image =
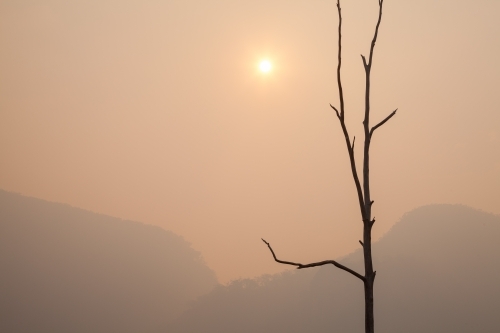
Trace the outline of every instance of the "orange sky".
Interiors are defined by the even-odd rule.
[[[337,21],[334,1],[226,1],[88,0],[61,1],[0,0],[0,188],[128,219],[159,225],[181,235],[200,251],[222,282],[286,269],[273,262],[260,237],[268,239],[283,260],[314,261],[339,257],[357,248],[361,225],[341,129],[328,103],[339,104],[335,82]],[[372,148],[372,173],[376,238],[385,233],[407,210],[429,203],[461,203],[500,215],[500,66],[497,59],[500,52],[500,1],[478,0],[473,5],[464,0],[387,1],[373,67],[373,123],[397,107],[399,113],[376,134]],[[363,71],[359,53],[367,53],[376,17],[376,0],[344,0],[344,76],[348,127],[361,139]],[[266,77],[258,72],[258,62],[265,57],[273,61],[273,69]]]

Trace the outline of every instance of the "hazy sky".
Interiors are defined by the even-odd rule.
[[[339,257],[357,248],[361,232],[361,223],[341,129],[328,104],[339,104],[335,82],[337,21],[334,0],[279,0],[273,1],[181,0],[0,0],[0,188],[98,212],[157,225],[181,235],[200,251],[221,282],[280,271],[285,268],[273,262],[260,237],[268,239],[282,258],[297,261],[315,261]],[[500,215],[500,37],[500,0],[429,0],[387,0],[373,67],[373,123],[398,107],[398,114],[376,134],[372,148],[372,173],[376,238],[383,234],[408,210],[429,203],[460,203]],[[367,52],[377,13],[377,0],[344,0],[344,76],[348,126],[361,143],[363,70],[359,54]],[[258,71],[258,62],[266,57],[274,64],[267,76]]]

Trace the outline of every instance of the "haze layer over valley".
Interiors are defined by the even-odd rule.
[[[190,302],[213,289],[217,282],[214,272],[206,266],[200,254],[192,249],[181,237],[157,227],[97,214],[68,206],[0,191],[0,332],[18,333],[25,332],[54,333],[164,332],[167,323],[185,310]]]
[[[182,238],[160,228],[97,214],[68,206],[0,191],[0,331],[12,333],[31,332],[52,333],[81,332],[194,333],[299,332],[318,333],[328,331],[333,327],[343,332],[362,332],[363,295],[359,283],[346,273],[331,267],[262,276],[256,279],[241,279],[224,286],[217,283],[214,273],[206,266],[200,254],[193,250]],[[459,205],[430,205],[408,212],[374,247],[377,271],[376,306],[377,326],[386,333],[437,333],[496,332],[500,322],[497,311],[500,306],[500,264],[499,257],[500,217]],[[361,272],[362,266],[360,251],[355,252],[338,260]],[[286,251],[280,251],[280,256],[287,257]]]
[[[419,208],[408,213],[385,235],[374,246],[375,264],[377,268],[376,309],[376,324],[379,331],[389,333],[473,333],[496,333],[500,324],[498,313],[500,306],[500,262],[499,258],[500,216],[486,213],[458,205],[432,205]],[[265,276],[258,279],[242,279],[225,286],[219,286],[212,293],[203,297],[169,327],[169,333],[224,333],[239,332],[244,333],[259,332],[263,333],[284,332],[294,333],[351,332],[362,332],[364,327],[362,319],[364,308],[363,290],[360,282],[348,274],[332,266],[325,266],[320,269],[306,270],[296,270],[281,275]],[[344,264],[361,272],[363,268],[362,255],[359,250],[339,260]],[[284,259],[288,259],[282,250],[280,256]]]

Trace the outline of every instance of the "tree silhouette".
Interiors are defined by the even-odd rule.
[[[351,274],[362,281],[364,285],[365,305],[365,333],[374,333],[374,299],[373,294],[376,272],[374,269],[372,259],[372,245],[371,232],[376,219],[372,215],[372,207],[374,202],[371,197],[370,190],[370,163],[369,154],[371,141],[375,131],[384,124],[396,114],[397,109],[391,113],[381,121],[372,127],[370,127],[370,99],[371,71],[375,46],[377,39],[382,17],[383,7],[383,0],[378,0],[379,5],[378,18],[371,44],[368,59],[363,54],[361,56],[365,72],[365,108],[363,124],[364,134],[363,159],[362,184],[358,175],[355,156],[354,152],[355,148],[355,136],[351,141],[345,121],[345,107],[341,76],[342,54],[342,15],[341,11],[340,0],[337,0],[337,7],[339,23],[338,26],[338,53],[337,80],[339,96],[339,108],[330,104],[330,106],[335,112],[337,116],[344,135],[350,163],[352,174],[356,189],[363,226],[363,241],[359,241],[363,249],[364,265],[365,271],[363,275],[345,266],[334,260],[328,260],[306,264],[297,263],[278,259],[270,244],[266,240],[262,239],[271,252],[276,262],[283,264],[296,266],[301,269],[331,264]]]

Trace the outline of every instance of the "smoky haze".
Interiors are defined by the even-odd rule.
[[[363,294],[360,282],[345,272],[328,265],[318,269],[299,270],[256,278],[235,280],[226,285],[217,285],[215,275],[205,264],[200,254],[192,249],[181,237],[157,227],[97,214],[70,206],[0,191],[0,331],[12,333],[37,332],[47,333],[72,332],[214,333],[247,332],[320,332],[331,331],[362,332]],[[377,269],[376,308],[377,327],[385,332],[442,333],[497,332],[500,321],[497,310],[500,306],[500,264],[499,259],[500,215],[494,215],[460,205],[429,205],[407,212],[373,247]],[[363,271],[362,252],[358,250],[344,257],[335,259],[358,271]]]
[[[92,332],[164,332],[167,324],[187,309],[190,302],[212,290],[217,283],[215,274],[205,264],[200,254],[192,249],[187,242],[177,235],[160,228],[98,214],[64,205],[21,196],[0,190],[0,331],[13,333],[36,332],[44,333],[73,332],[77,333]]]
[[[273,262],[259,238],[266,237],[280,253],[301,263],[343,256],[357,248],[361,225],[341,131],[328,103],[337,104],[335,84],[336,48],[336,16],[334,1],[214,1],[94,0],[58,1],[0,0],[0,189],[73,205],[104,214],[160,226],[183,236],[202,255],[222,283],[285,269]],[[387,2],[374,61],[373,78],[373,121],[380,119],[397,107],[401,111],[376,136],[371,154],[376,238],[384,234],[405,212],[428,203],[459,203],[500,214],[500,118],[499,105],[500,1],[426,0]],[[344,67],[347,125],[360,138],[363,85],[363,70],[359,54],[366,53],[376,16],[376,1],[355,0],[344,3]],[[274,68],[267,77],[258,72],[257,63],[265,57],[272,61]]]
[[[498,331],[500,320],[498,316],[500,288],[497,282],[500,278],[499,245],[496,240],[500,235],[500,216],[481,212],[464,206],[454,205],[432,205],[418,208],[408,213],[385,235],[373,247],[377,272],[375,295],[375,323],[380,331],[390,333],[406,332],[411,333],[463,333],[476,332],[493,333]],[[363,332],[364,295],[361,283],[345,272],[330,265],[316,270],[297,270],[280,275],[238,280],[226,286],[220,286],[208,295],[202,297],[169,327],[168,333],[186,333],[273,332],[309,333],[332,332]],[[357,251],[339,260],[361,272],[363,267],[362,251]]]

